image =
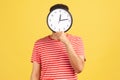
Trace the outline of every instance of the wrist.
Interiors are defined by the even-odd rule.
[[[67,40],[63,42],[66,46],[70,44],[71,44],[69,40]]]

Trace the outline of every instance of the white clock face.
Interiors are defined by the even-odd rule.
[[[67,11],[63,9],[56,9],[54,10],[48,14],[47,21],[47,23],[50,29],[55,32],[60,32],[61,31],[65,32],[69,30],[72,25],[72,18],[71,14]]]

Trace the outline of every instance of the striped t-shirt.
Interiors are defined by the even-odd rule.
[[[70,64],[68,54],[66,50],[66,49],[65,45],[61,42],[57,40],[55,40],[51,38],[49,37],[51,36],[47,36],[43,38],[36,41],[34,45],[32,56],[31,58],[31,62],[35,61],[41,65],[41,71],[40,80],[77,80],[77,77],[75,72]],[[85,60],[84,49],[84,48],[82,40],[80,37],[77,37],[70,34],[67,34],[67,37],[71,43],[77,55],[83,55]]]

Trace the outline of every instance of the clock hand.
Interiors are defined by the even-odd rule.
[[[67,19],[61,19],[63,20],[59,20],[62,21],[69,20]]]
[[[61,21],[61,15],[60,13],[59,21]]]
[[[61,14],[60,14],[58,23],[58,25],[61,20]]]

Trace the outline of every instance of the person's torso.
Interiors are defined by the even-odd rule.
[[[50,36],[48,36],[44,38],[42,42],[41,40],[39,43],[41,47],[41,49],[40,49],[42,53],[40,54],[41,58],[40,57],[41,61],[41,80],[77,80],[76,74],[73,69],[71,65],[70,64],[68,54],[65,46],[62,42],[55,40],[51,39]],[[68,38],[70,38],[69,36]]]

